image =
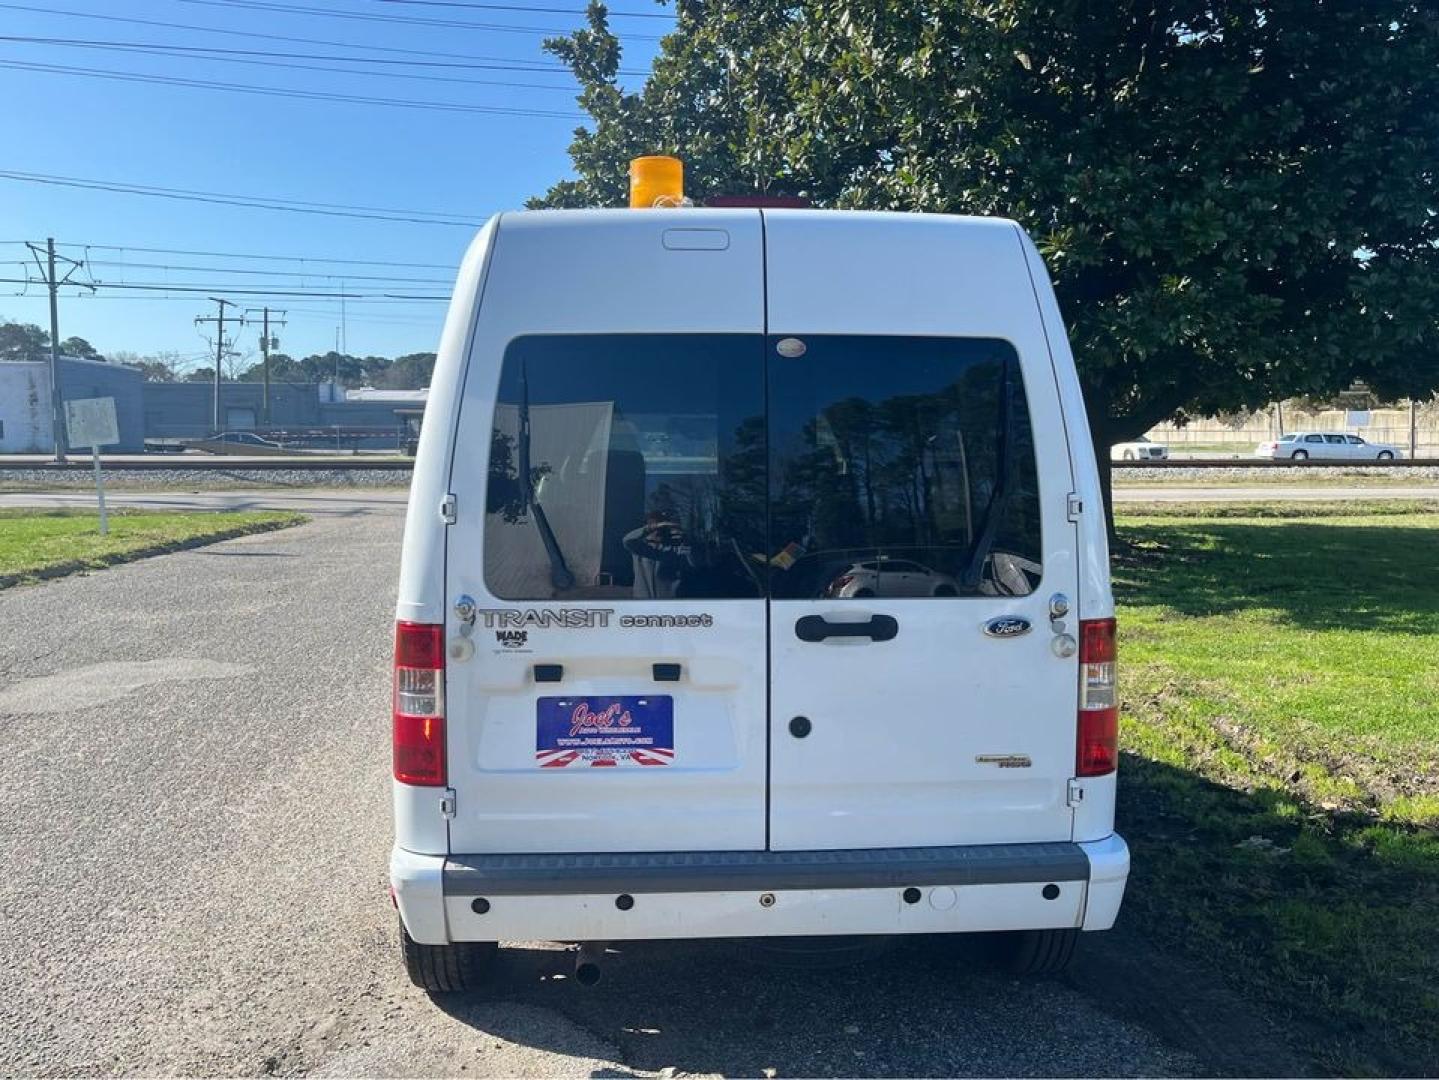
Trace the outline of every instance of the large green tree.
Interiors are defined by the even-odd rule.
[[[591,125],[576,132],[570,151],[575,172],[532,206],[624,205],[628,159],[640,153],[671,152],[685,160],[688,194],[804,193],[818,206],[1000,215],[1015,218],[1033,235],[1052,272],[1076,353],[1097,448],[1136,436],[1165,418],[1261,405],[1279,397],[1333,392],[1359,377],[1389,395],[1429,394],[1439,387],[1439,9],[1403,0],[1098,3],[1091,0],[730,0],[679,0],[676,29],[662,43],[650,78],[634,93],[620,86],[621,49],[601,4],[590,4],[587,28],[545,46],[574,71]]]

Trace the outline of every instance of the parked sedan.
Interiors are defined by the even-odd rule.
[[[1402,457],[1402,451],[1392,444],[1369,442],[1356,435],[1330,432],[1300,432],[1288,433],[1276,440],[1259,443],[1254,456],[1277,460],[1396,460]]]
[[[875,560],[855,563],[835,577],[826,589],[824,595],[828,597],[845,597],[958,596],[957,581],[951,576],[909,560],[882,558]]]
[[[1142,436],[1133,441],[1115,444],[1111,448],[1111,461],[1166,460],[1169,455],[1168,446],[1152,442],[1146,437]]]

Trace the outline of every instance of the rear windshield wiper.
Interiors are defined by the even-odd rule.
[[[575,583],[575,577],[568,567],[546,514],[535,495],[530,462],[530,423],[528,393],[527,366],[522,361],[520,370],[521,396],[519,411],[518,467],[524,509],[533,510],[534,519],[550,562],[552,586],[558,591],[571,589]]]
[[[998,428],[999,444],[997,466],[997,479],[987,504],[980,531],[961,579],[961,584],[967,589],[974,589],[979,583],[985,562],[988,558],[1005,515],[1006,508],[1015,485],[1017,466],[1013,443],[1011,420],[1014,404],[1013,363],[1006,359],[1001,389]]]

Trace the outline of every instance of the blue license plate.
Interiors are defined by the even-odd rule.
[[[675,755],[673,711],[673,697],[665,695],[592,697],[540,697],[537,702],[536,765],[543,768],[632,767],[664,767],[673,764]]]

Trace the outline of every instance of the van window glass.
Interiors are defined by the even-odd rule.
[[[1344,445],[1346,441],[1343,435],[1326,435],[1324,438],[1327,443],[1331,444]]]
[[[758,335],[547,335],[516,338],[505,351],[489,448],[484,561],[486,583],[495,596],[506,600],[739,598],[760,596],[763,586],[765,462],[763,339]]]
[[[1365,445],[1364,440],[1361,438],[1350,434],[1347,438],[1348,445]]]
[[[1312,434],[1305,436],[1305,441],[1308,443],[1320,443],[1324,441],[1323,436],[1316,434]]]
[[[954,597],[968,595],[1025,595],[1037,588],[1041,574],[1040,502],[1032,433],[1019,360],[1012,346],[1000,340],[812,335],[802,338],[804,352],[794,357],[794,339],[785,339],[786,357],[771,338],[768,359],[770,426],[769,594],[775,598]]]

